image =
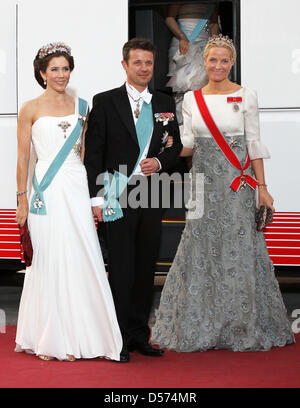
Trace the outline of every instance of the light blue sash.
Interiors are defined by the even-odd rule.
[[[131,175],[128,177],[117,171],[115,171],[109,186],[109,173],[105,172],[104,183],[105,201],[103,211],[103,218],[104,222],[114,221],[123,217],[123,212],[117,199],[121,196],[137,167],[140,162],[142,156],[152,134],[154,124],[153,119],[152,104],[144,102],[136,124],[136,130],[140,151],[140,153]]]
[[[43,178],[39,184],[34,171],[32,185],[35,191],[32,197],[30,208],[30,212],[34,214],[43,215],[47,214],[46,210],[46,206],[43,193],[50,184],[59,170],[75,144],[81,134],[83,126],[83,117],[86,117],[87,113],[88,105],[86,101],[80,98],[79,99],[79,107],[78,109],[79,113],[78,117],[78,121],[70,136],[68,138],[50,165]]]
[[[215,5],[209,5],[206,13],[205,18],[199,20],[199,21],[190,35],[187,33],[183,25],[179,20],[178,23],[181,29],[187,38],[191,43],[195,41],[195,40],[199,35],[200,34],[207,23],[214,9]]]

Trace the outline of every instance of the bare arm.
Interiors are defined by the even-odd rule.
[[[211,35],[218,35],[219,33],[218,16],[218,7],[216,7],[210,19],[209,23],[210,31]]]
[[[81,148],[80,155],[82,162],[84,162],[85,148],[85,135],[86,133],[88,120],[90,112],[88,108],[87,116],[84,127],[82,134]]]
[[[256,159],[251,161],[251,164],[256,178],[259,184],[257,188],[258,188],[259,196],[259,207],[263,205],[269,206],[272,210],[274,213],[275,209],[273,205],[273,201],[274,201],[272,197],[269,193],[265,184],[264,167],[263,163],[263,159]]]
[[[176,16],[177,16],[181,5],[180,4],[178,5],[170,5],[168,8],[167,16],[165,20],[166,24],[175,37],[179,40],[179,45],[180,53],[185,55],[189,48],[189,41],[184,33],[179,26],[176,20]]]
[[[181,151],[179,156],[182,157],[188,157],[193,156],[194,151],[195,150],[190,148],[184,147],[183,147]]]
[[[31,104],[24,104],[20,112],[18,120],[18,132],[17,136],[18,140],[18,149],[17,172],[17,186],[18,192],[25,192],[27,189],[28,169],[30,156],[31,132],[32,124],[32,108]],[[28,205],[27,194],[23,194],[18,196],[18,205],[16,215],[18,224],[23,226],[27,218],[28,214]]]

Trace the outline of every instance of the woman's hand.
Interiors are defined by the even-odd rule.
[[[172,147],[173,143],[173,136],[169,136],[165,147],[167,148]]]
[[[185,55],[188,52],[190,43],[189,42],[187,39],[182,39],[180,40],[179,41],[179,50],[181,55]]]
[[[270,207],[273,213],[275,212],[275,207],[274,209],[273,203],[274,201],[272,196],[270,195],[265,186],[260,186],[258,187],[259,199],[259,208],[263,205]]]
[[[251,164],[254,172],[255,177],[258,182],[258,186],[259,202],[259,208],[263,205],[267,206],[271,208],[272,212],[275,212],[275,209],[273,205],[273,197],[268,193],[265,182],[264,171],[263,161],[262,157],[257,159],[251,160]]]
[[[29,209],[28,207],[28,203],[27,199],[23,202],[18,204],[17,210],[16,213],[16,221],[20,227],[23,227],[25,223],[28,216]]]
[[[101,206],[93,206],[92,209],[93,216],[97,218],[96,219],[100,222],[104,221],[103,220],[103,207]]]

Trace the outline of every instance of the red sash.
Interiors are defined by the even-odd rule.
[[[208,109],[203,96],[201,89],[194,92],[195,98],[199,109],[203,119],[215,140],[222,151],[231,164],[235,167],[241,171],[241,175],[235,178],[231,184],[231,188],[235,191],[238,191],[239,188],[246,183],[251,186],[254,190],[258,183],[254,178],[248,175],[244,174],[244,170],[248,168],[250,164],[250,158],[248,153],[247,155],[247,159],[243,168],[238,158],[228,144],[226,140],[217,127]]]

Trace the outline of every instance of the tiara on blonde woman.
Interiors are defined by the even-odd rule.
[[[234,48],[234,46],[233,42],[228,36],[224,36],[221,34],[217,35],[212,35],[208,40],[207,44],[209,44],[218,45],[220,42],[225,43],[230,47]]]
[[[47,56],[56,52],[64,52],[69,55],[71,55],[71,48],[62,42],[53,42],[55,43],[50,43],[40,48],[38,55],[38,58],[41,59]]]
[[[204,50],[204,59],[208,54],[210,49],[214,47],[225,47],[229,49],[231,53],[231,57],[233,62],[235,62],[236,58],[236,50],[232,40],[227,36],[224,36],[221,34],[217,35],[214,35],[209,38]]]

